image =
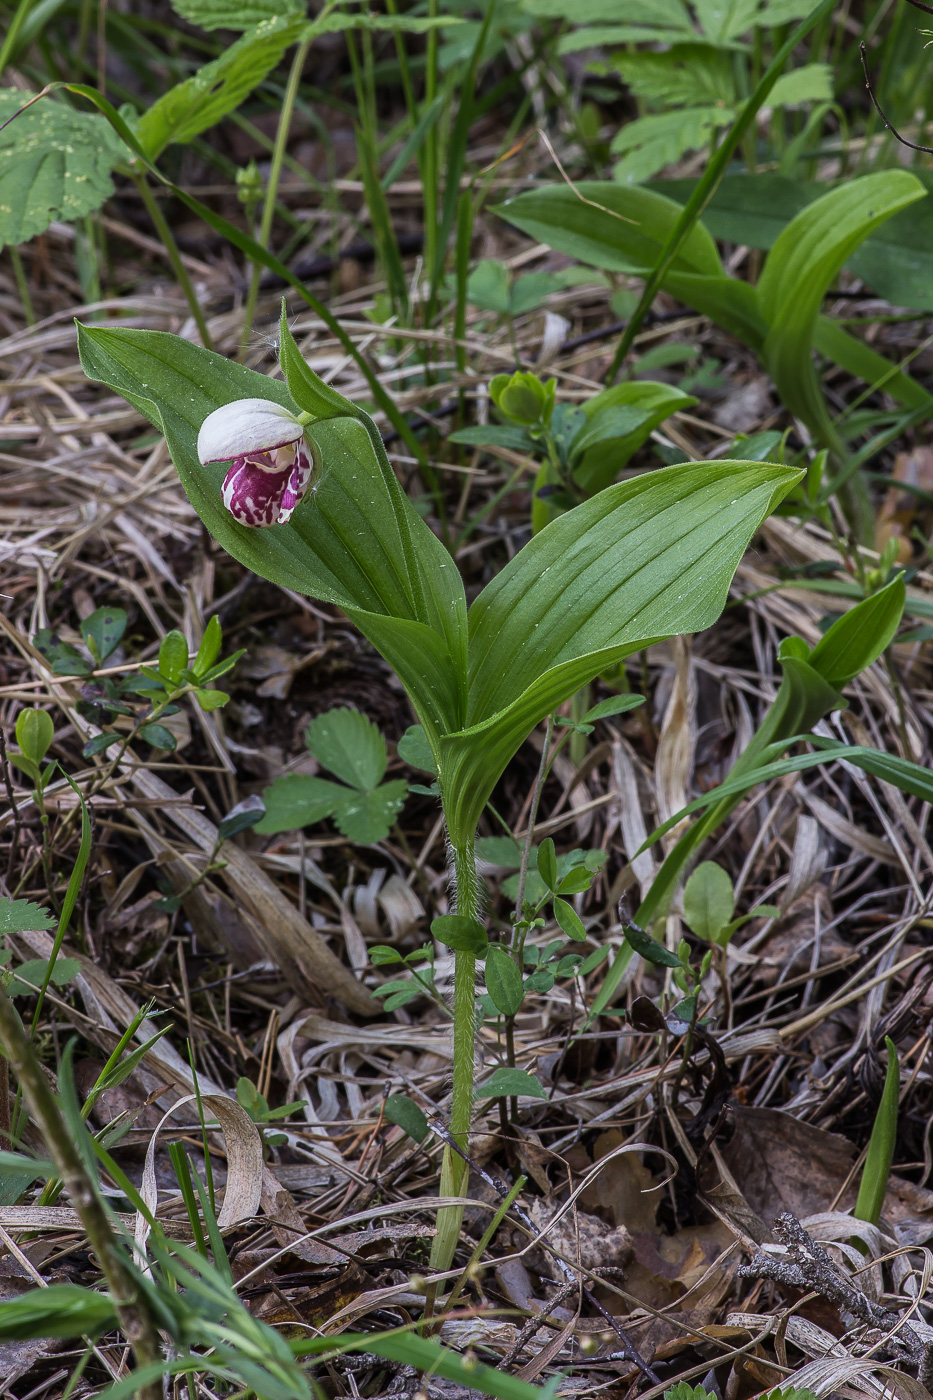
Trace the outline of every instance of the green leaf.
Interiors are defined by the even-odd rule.
[[[165,333],[79,326],[79,347],[85,372],[121,393],[164,432],[179,475],[196,510],[219,543],[240,562],[270,581],[339,606],[396,670],[417,707],[426,730],[458,728],[465,708],[466,602],[459,574],[444,546],[414,510],[388,462],[378,431],[365,414],[321,420],[309,426],[325,465],[320,481],[286,525],[258,531],[237,524],[223,506],[220,493],[226,465],[200,466],[195,446],[201,422],[212,410],[241,397],[264,397],[295,410],[299,406],[285,385]],[[291,363],[293,340],[282,334],[282,356],[286,371]]]
[[[758,524],[800,477],[793,469],[757,464],[728,462],[667,468],[612,487],[555,520],[525,546],[485,588],[470,609],[469,729],[440,738],[442,786],[451,834],[471,833],[502,769],[536,723],[610,665],[659,637],[702,630],[716,619],[725,601],[732,574]]]
[[[477,447],[490,446],[500,446],[513,451],[526,453],[534,451],[536,445],[525,429],[515,424],[488,424],[459,430],[449,435],[447,442]]]
[[[672,413],[689,409],[697,400],[672,386],[642,380],[616,385],[596,395],[584,404],[582,410],[587,420],[587,427],[576,435],[573,441],[574,478],[584,491],[593,494],[611,484],[636,451],[647,441],[653,431]],[[615,414],[624,408],[632,415],[626,428]]]
[[[217,689],[199,689],[195,693],[195,697],[201,709],[211,711],[225,706],[229,701],[230,697],[228,693]]]
[[[896,1144],[900,1082],[898,1054],[892,1039],[886,1035],[885,1042],[888,1054],[888,1063],[884,1087],[870,1138],[856,1203],[853,1213],[855,1218],[877,1225],[884,1203]]]
[[[553,840],[548,836],[541,844],[538,851],[537,868],[548,889],[554,890],[558,883],[556,854]]]
[[[475,844],[476,858],[489,866],[505,870],[517,870],[521,864],[522,855],[521,846],[511,837],[480,837]],[[536,865],[537,852],[533,849],[531,864]]]
[[[83,640],[99,664],[106,660],[117,648],[124,634],[127,623],[127,613],[120,607],[104,607],[96,610],[80,623],[80,629]]]
[[[668,50],[660,52],[645,50],[614,54],[609,61],[635,95],[666,107],[682,107],[687,103],[691,107],[735,101],[735,82],[732,56],[726,51],[699,44],[673,44]]]
[[[926,191],[917,178],[904,170],[889,170],[861,177],[826,194],[795,217],[777,239],[767,259],[757,289],[760,308],[768,327],[762,355],[786,408],[817,428],[829,444],[836,440],[812,361],[811,349],[823,297],[843,265],[864,239],[888,217],[925,196]]]
[[[292,11],[265,19],[220,53],[220,57],[200,69],[189,78],[171,88],[140,118],[136,128],[137,139],[149,158],[155,161],[169,143],[187,143],[235,109],[278,63],[288,47],[299,39],[307,26],[304,13]]]
[[[260,834],[275,834],[283,831],[294,830],[313,824],[331,816],[337,808],[350,794],[344,786],[314,776],[299,774],[289,774],[277,779],[263,791],[262,797],[266,810],[265,816],[255,825]]]
[[[485,962],[485,980],[488,993],[498,1010],[505,1015],[515,1015],[521,1007],[524,997],[524,989],[522,976],[515,962],[507,950],[499,944],[493,944],[488,949]]]
[[[481,957],[485,954],[488,944],[488,937],[483,926],[478,920],[466,916],[450,915],[443,915],[435,918],[431,925],[432,936],[439,942],[457,952],[470,952]]]
[[[403,964],[405,960],[397,950],[387,945],[373,945],[368,950],[370,961],[376,966],[399,964]]]
[[[490,1078],[476,1089],[475,1098],[517,1097],[521,1096],[547,1099],[547,1093],[537,1077],[530,1073],[511,1067],[501,1066],[496,1068]]]
[[[60,102],[44,97],[0,130],[0,247],[20,244],[45,231],[53,220],[72,222],[99,208],[114,191],[110,171],[125,155],[125,149],[105,119],[96,114],[76,111]],[[15,89],[0,89],[0,123],[5,123],[24,106],[31,94]]]
[[[218,840],[225,841],[240,833],[257,825],[267,813],[262,798],[257,794],[253,794],[235,805],[219,822],[217,830]]]
[[[417,1143],[423,1143],[430,1132],[427,1120],[422,1110],[407,1096],[394,1093],[386,1098],[384,1104],[384,1117],[394,1124],[400,1127]]]
[[[688,925],[696,936],[710,943],[716,942],[719,936],[732,920],[734,913],[734,893],[730,877],[722,867],[713,862],[705,862],[696,867],[686,883],[683,896],[684,915]]]
[[[38,765],[42,763],[54,738],[54,724],[50,715],[41,708],[22,709],[18,714],[15,726],[16,741],[24,758],[33,764]]]
[[[177,630],[171,630],[165,637],[160,645],[158,660],[158,671],[169,689],[177,688],[182,672],[187,668],[189,659],[187,642],[183,634]]]
[[[246,30],[263,22],[283,15],[304,17],[306,13],[306,0],[172,0],[172,7],[181,18],[208,31],[219,29]]]
[[[166,726],[156,723],[151,723],[141,727],[137,733],[140,738],[154,747],[168,751],[174,751],[176,747],[176,739],[172,733]]]
[[[436,776],[436,765],[423,725],[414,725],[409,727],[399,741],[397,747],[398,754],[409,766]]]
[[[108,1295],[72,1284],[51,1284],[6,1300],[0,1314],[0,1341],[13,1342],[51,1337],[71,1339],[87,1335],[93,1337],[118,1326],[115,1305]]]
[[[769,108],[800,105],[809,102],[831,102],[833,98],[833,80],[831,67],[827,63],[817,62],[804,65],[781,75],[773,87],[766,104]]]
[[[503,315],[510,310],[512,278],[510,270],[500,261],[491,259],[484,259],[477,264],[469,275],[467,283],[467,296],[471,305]]]
[[[88,740],[82,748],[82,757],[90,758],[106,750],[120,741],[121,736],[117,733],[102,732]]]
[[[905,606],[906,590],[903,574],[896,577],[885,587],[857,604],[834,623],[815,646],[808,659],[808,665],[833,687],[840,690],[880,656],[895,637]]]
[[[219,656],[222,645],[222,626],[218,617],[215,613],[208,621],[192,668],[195,675],[200,679],[204,679],[214,666]]]
[[[48,961],[44,959],[30,959],[16,968],[14,977],[8,989],[8,995],[15,997],[34,994],[41,989],[48,969]],[[66,957],[58,957],[53,968],[50,980],[55,986],[62,986],[80,973],[81,965],[77,959]]]
[[[555,897],[553,904],[555,917],[562,931],[569,937],[577,941],[584,941],[586,937],[586,930],[581,920],[571,905],[562,898]]]
[[[394,780],[383,784],[371,791],[348,793],[335,808],[334,819],[338,828],[349,840],[361,844],[374,844],[385,839],[403,805],[407,795],[408,785],[404,780]]]
[[[0,899],[0,934],[17,933],[25,931],[44,931],[50,928],[55,921],[45,908],[26,899]]]
[[[314,719],[309,726],[305,736],[308,749],[323,766],[348,785],[364,790],[376,788],[384,775],[388,759],[385,740],[376,726],[360,712],[349,708],[342,708],[328,711]]]
[[[732,125],[737,112],[731,107],[710,105],[688,107],[642,117],[626,123],[611,143],[612,152],[623,157],[613,167],[614,178],[622,185],[635,185],[649,179],[665,166],[675,163],[686,153],[706,146],[715,131],[724,126]]]
[[[597,704],[587,711],[584,717],[584,722],[590,722],[627,712],[644,704],[646,697],[632,693],[626,693],[613,696],[608,699]]]
[[[644,931],[632,925],[625,925],[623,932],[626,940],[641,957],[655,965],[673,968],[679,968],[681,964],[679,957]]]

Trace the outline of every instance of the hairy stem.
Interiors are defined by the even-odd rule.
[[[470,952],[456,952],[455,957],[452,1100],[450,1126],[452,1135],[463,1149],[467,1149],[473,1101],[475,1033],[475,955]],[[457,915],[475,918],[478,914],[479,892],[474,849],[474,837],[472,833],[468,838],[457,840],[452,836],[453,871]],[[434,1269],[442,1271],[450,1267],[458,1240],[463,1214],[463,1206],[450,1206],[439,1209],[436,1236],[432,1246],[430,1262]],[[449,1148],[445,1148],[442,1164],[440,1190],[442,1196],[462,1195],[467,1173],[466,1163]]]

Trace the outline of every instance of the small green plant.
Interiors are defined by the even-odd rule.
[[[305,1105],[305,1100],[294,1101],[274,1109],[270,1108],[265,1096],[250,1078],[242,1076],[237,1080],[236,1091],[237,1101],[249,1116],[260,1128],[264,1142],[268,1147],[283,1146],[288,1140],[287,1134],[268,1129],[266,1125],[284,1119],[301,1110]]]
[[[310,754],[329,772],[340,779],[339,783],[306,774],[290,774],[277,779],[262,792],[265,811],[256,828],[260,834],[272,834],[313,824],[332,817],[339,831],[350,840],[362,844],[374,844],[386,838],[405,800],[409,785],[402,779],[383,780],[388,761],[386,742],[378,728],[360,712],[340,707],[317,717],[309,725],[304,738]]]
[[[928,193],[920,181],[907,171],[892,170],[849,181],[808,205],[785,226],[770,250],[755,288],[725,272],[713,237],[697,219],[664,272],[661,284],[681,301],[703,313],[748,345],[771,375],[786,408],[804,421],[841,464],[848,458],[844,425],[830,416],[813,362],[814,349],[871,385],[880,385],[909,409],[933,411],[933,398],[915,381],[821,313],[822,300],[848,258],[875,228]],[[572,188],[564,184],[522,193],[498,209],[506,219],[537,240],[599,268],[637,275],[650,280],[686,210],[656,191],[601,182],[584,182]],[[873,540],[874,520],[864,482],[858,477],[858,459],[820,487],[819,503],[825,504],[837,489],[842,491],[853,527],[861,539]]]
[[[120,745],[111,764],[117,764],[131,742],[139,739],[158,749],[173,751],[176,747],[175,735],[162,721],[179,712],[178,701],[190,695],[205,712],[224,706],[230,696],[213,684],[233,668],[243,654],[243,650],[221,659],[222,627],[216,615],[208,623],[196,655],[191,661],[185,636],[177,630],[170,631],[161,642],[156,666],[145,665],[121,678],[94,674],[120,645],[128,618],[120,608],[100,608],[81,624],[82,635],[92,659],[89,663],[75,647],[61,641],[47,629],[35,635],[34,642],[57,674],[89,676],[77,707],[81,716],[102,729],[84,744],[83,757],[91,758]],[[114,727],[119,720],[130,721],[123,729]]]
[[[489,383],[490,396],[503,423],[461,429],[450,436],[450,442],[475,446],[503,446],[541,459],[533,490],[532,521],[535,534],[559,514],[613,483],[635,452],[670,414],[692,407],[698,400],[680,390],[664,384],[641,381],[614,386],[577,406],[555,402],[556,380],[541,382],[532,372],[518,371],[511,375],[496,375]]]

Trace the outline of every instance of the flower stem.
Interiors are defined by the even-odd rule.
[[[214,349],[203,312],[199,303],[169,224],[150,187],[146,175],[138,175],[134,180],[144,205],[165,248],[175,275],[187,302],[204,347],[209,350]]]
[[[473,1101],[475,1037],[475,955],[470,952],[457,952],[455,956],[452,1099],[450,1125],[452,1135],[465,1152],[468,1147]],[[474,836],[472,832],[468,838],[458,840],[452,835],[453,871],[457,915],[475,918],[478,914],[479,892],[474,849]],[[437,1232],[432,1248],[430,1261],[432,1268],[442,1271],[450,1267],[459,1237],[463,1214],[463,1206],[441,1207],[438,1213]],[[467,1164],[448,1147],[444,1151],[439,1192],[443,1196],[461,1196],[466,1183]]]
[[[292,116],[302,73],[311,41],[307,39],[299,44],[295,51],[280,114],[265,195],[258,239],[263,248],[268,248],[276,205],[278,187],[290,132]],[[262,268],[257,261],[253,266],[245,311],[239,357],[241,361],[246,353],[254,319]]]

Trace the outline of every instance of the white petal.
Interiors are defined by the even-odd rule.
[[[205,418],[199,431],[197,448],[199,460],[204,464],[232,459],[253,452],[272,449],[297,440],[302,434],[302,427],[291,412],[273,401],[259,398],[248,398],[233,402],[214,411]]]

